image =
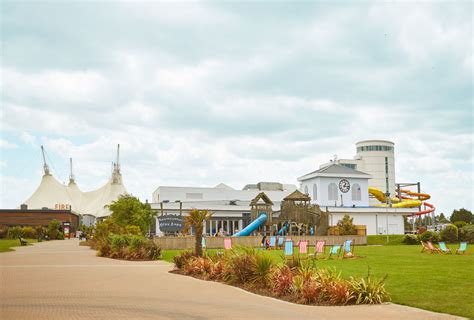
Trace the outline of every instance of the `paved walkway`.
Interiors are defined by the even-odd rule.
[[[373,306],[325,307],[302,306],[252,294],[237,288],[218,283],[202,281],[188,277],[167,273],[173,267],[168,263],[162,261],[150,262],[128,262],[96,257],[95,252],[87,247],[78,246],[78,240],[67,240],[37,243],[33,246],[15,248],[16,252],[0,253],[0,319],[6,320],[29,319],[82,319],[181,319],[273,319],[363,319],[457,319],[455,317],[392,304]]]

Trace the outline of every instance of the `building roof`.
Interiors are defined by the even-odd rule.
[[[311,199],[308,195],[304,194],[298,190],[295,190],[295,191],[283,199],[283,200],[288,201],[310,201]]]
[[[335,163],[329,164],[329,165],[307,174],[302,176],[298,178],[298,181],[302,181],[321,176],[326,177],[342,177],[363,178],[370,179],[372,176],[366,173],[349,168]]]
[[[219,184],[214,187],[214,188],[219,189],[235,190],[233,188],[223,183],[219,183]]]
[[[259,204],[273,205],[273,203],[270,199],[264,192],[260,192],[249,204],[253,206]]]

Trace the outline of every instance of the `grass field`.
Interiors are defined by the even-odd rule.
[[[13,247],[20,246],[20,241],[17,239],[0,239],[0,252],[4,252],[13,251],[15,250],[11,248]],[[29,242],[27,243],[33,243],[38,241],[35,239],[25,239]]]
[[[318,260],[317,265],[321,267],[334,267],[341,272],[344,277],[356,276],[361,277],[367,276],[369,266],[371,274],[377,277],[383,277],[387,274],[386,286],[394,303],[415,307],[433,311],[474,318],[474,247],[470,245],[465,255],[449,255],[420,253],[421,246],[417,245],[412,246],[404,245],[391,245],[387,246],[361,246],[355,248],[356,259]],[[172,262],[173,257],[180,252],[177,250],[165,250],[163,254],[163,259]],[[272,255],[277,262],[281,262],[283,255],[282,251],[274,250],[269,250],[264,253]],[[451,250],[455,251],[457,245],[450,245]]]

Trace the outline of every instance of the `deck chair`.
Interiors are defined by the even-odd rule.
[[[322,255],[324,258],[325,252],[325,246],[326,240],[318,240],[316,243],[315,247],[315,251],[312,255],[311,253],[310,256],[317,259],[318,255]]]
[[[206,241],[205,237],[202,237],[201,246],[202,244],[202,249],[205,250],[206,248]]]
[[[348,240],[346,240],[343,245],[343,258],[348,258],[353,257],[355,256],[354,251],[354,242],[356,242],[352,239]]]
[[[285,258],[289,258],[293,256],[293,241],[291,240],[286,240],[284,244],[284,254]]]
[[[308,247],[309,241],[305,240],[300,240],[298,246],[299,248],[299,252],[300,256],[303,255],[305,255],[305,257],[308,257]]]
[[[460,246],[456,251],[456,254],[464,254],[467,248],[467,242],[462,242],[461,241]]]
[[[276,238],[275,236],[271,236],[269,240],[269,248],[271,249],[275,249],[276,247]]]
[[[422,248],[421,252],[424,252],[426,249],[426,251],[430,251],[430,250],[426,242],[422,241],[421,242]]]
[[[441,251],[441,250],[435,247],[431,241],[427,241],[426,243],[431,253],[440,253]]]
[[[337,256],[335,257],[338,258],[341,251],[341,245],[333,245],[330,250],[329,253],[328,259],[329,259],[333,256]]]
[[[445,242],[439,242],[439,248],[440,252],[448,254],[452,254],[452,253],[451,249],[446,246]]]
[[[232,239],[230,238],[224,238],[224,248],[225,250],[229,250],[232,249]]]
[[[278,240],[278,246],[279,248],[283,247],[284,242],[284,238],[283,237],[279,237]]]

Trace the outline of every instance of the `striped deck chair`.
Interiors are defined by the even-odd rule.
[[[300,256],[302,255],[306,255],[304,256],[308,257],[308,247],[309,241],[305,240],[300,240],[298,245],[299,249],[299,252]]]
[[[462,242],[461,241],[460,246],[456,251],[456,254],[464,254],[467,248],[467,242]]]
[[[329,259],[333,256],[336,256],[334,257],[338,258],[341,251],[341,247],[343,247],[340,245],[333,245],[330,250],[329,253],[328,259]]]
[[[423,241],[421,241],[422,248],[421,253],[425,251],[430,251],[430,249],[428,247],[427,243]]]
[[[320,255],[324,257],[325,253],[325,246],[326,240],[318,240],[316,243],[315,248],[315,252],[309,256],[311,256],[317,259],[318,255]]]
[[[433,245],[431,241],[426,242],[427,245],[429,250],[430,250],[431,253],[440,253],[441,251],[441,250],[437,248]]]
[[[443,253],[448,254],[452,254],[452,253],[451,249],[446,246],[445,242],[439,242],[439,250]]]
[[[224,248],[225,250],[229,250],[232,249],[232,239],[230,238],[224,238]]]
[[[284,244],[284,254],[285,258],[291,258],[293,255],[293,241],[291,240],[286,240]]]
[[[269,240],[269,248],[271,249],[275,249],[276,247],[276,238],[275,236],[271,236]]]
[[[355,256],[354,251],[354,239],[349,239],[351,240],[346,240],[343,245],[343,258],[350,258]]]
[[[205,237],[202,237],[201,246],[202,244],[202,249],[205,250],[206,248],[206,241]]]
[[[284,242],[284,238],[282,237],[278,237],[278,246],[279,248],[283,247]]]

